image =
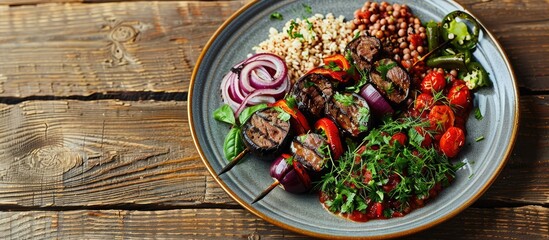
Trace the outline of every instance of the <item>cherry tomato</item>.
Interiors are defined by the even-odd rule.
[[[455,106],[459,108],[458,111],[462,111],[466,110],[470,108],[472,102],[471,99],[471,94],[468,88],[465,84],[454,84],[450,89],[447,96],[451,105]]]
[[[426,75],[422,80],[420,88],[422,92],[426,93],[430,93],[442,91],[445,87],[446,85],[446,81],[444,73],[437,71],[432,71]]]
[[[430,127],[431,129],[432,130],[436,132],[441,133],[445,132],[449,128],[454,126],[455,118],[455,116],[452,110],[449,106],[443,105],[435,105],[431,110],[429,114]]]
[[[407,137],[406,134],[402,133],[403,132],[398,132],[391,137],[390,144],[393,145],[395,141],[398,141],[401,146],[403,146],[405,145],[407,141]]]
[[[429,93],[420,93],[422,94],[418,95],[415,101],[414,108],[419,111],[422,112],[427,110],[427,111],[432,107],[433,103],[433,96]]]
[[[454,157],[458,154],[460,150],[465,144],[465,134],[463,130],[459,128],[455,127],[450,127],[442,136],[439,143],[439,147],[443,154],[444,154],[448,157]]]

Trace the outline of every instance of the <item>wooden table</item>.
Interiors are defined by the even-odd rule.
[[[307,238],[272,225],[246,211],[225,194],[205,169],[192,142],[187,115],[187,94],[192,69],[202,48],[219,25],[248,1],[169,1],[147,2],[91,0],[8,0],[0,2],[0,140],[0,238],[13,239],[46,238],[75,239],[178,238],[230,239],[235,238],[263,239],[288,238],[303,239]],[[510,0],[504,1],[458,0],[474,13],[498,39],[506,50],[515,69],[520,90],[521,116],[518,138],[513,152],[505,168],[491,188],[472,206],[454,218],[429,230],[413,235],[411,239],[548,239],[549,233],[549,24],[548,16],[549,0]]]

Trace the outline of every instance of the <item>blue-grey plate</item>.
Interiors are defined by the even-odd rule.
[[[249,53],[253,53],[252,48],[268,37],[268,28],[273,27],[280,29],[287,20],[298,17],[304,12],[304,4],[311,6],[314,12],[325,14],[330,12],[337,16],[342,15],[349,19],[353,17],[354,10],[360,8],[365,1],[359,0],[344,0],[272,1],[267,0],[251,2],[237,12],[224,23],[206,45],[194,69],[189,90],[188,110],[193,139],[203,161],[214,178],[229,195],[250,212],[278,226],[307,235],[326,238],[380,238],[401,236],[429,228],[454,216],[469,206],[487,190],[503,167],[512,149],[518,126],[518,94],[513,71],[506,56],[494,37],[484,29],[474,56],[487,70],[493,83],[492,87],[483,89],[475,93],[475,103],[484,115],[484,119],[480,121],[471,117],[467,124],[468,133],[467,138],[468,145],[462,152],[458,160],[466,163],[465,167],[459,170],[455,182],[433,201],[403,217],[386,220],[374,220],[367,222],[353,222],[334,215],[323,209],[315,194],[305,195],[294,195],[277,188],[261,201],[252,205],[250,201],[273,181],[268,173],[269,163],[251,156],[227,173],[220,177],[216,174],[228,163],[224,158],[222,149],[224,137],[230,131],[228,126],[213,119],[212,112],[222,104],[219,87],[222,78],[233,65],[246,58]],[[408,4],[414,13],[425,22],[432,19],[438,21],[445,15],[454,10],[464,10],[462,6],[450,0],[396,0],[395,2]],[[273,21],[268,18],[274,11],[282,13],[285,21]],[[484,140],[476,143],[474,139],[484,135]]]

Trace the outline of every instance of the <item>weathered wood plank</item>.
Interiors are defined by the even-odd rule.
[[[282,229],[262,220],[243,209],[183,209],[179,210],[153,211],[128,211],[122,210],[46,212],[40,211],[18,212],[0,212],[0,234],[6,239],[40,239],[44,238],[69,239],[150,239],[154,238],[171,239],[309,239],[310,238]],[[454,218],[433,228],[409,237],[410,239],[546,239],[549,235],[549,228],[548,223],[549,209],[536,206],[528,206],[515,208],[481,209],[475,208],[468,209]]]
[[[0,128],[0,205],[13,206],[88,206],[100,205],[147,204],[177,206],[207,203],[214,204],[219,202],[233,204],[225,193],[216,185],[208,174],[198,156],[191,137],[186,112],[186,102],[125,102],[107,100],[103,101],[42,101],[26,102],[16,105],[0,105],[0,121],[4,123]]]
[[[47,4],[56,3],[64,4],[67,3],[97,3],[118,2],[123,2],[126,0],[2,0],[1,2],[0,0],[0,5],[16,6],[29,5]],[[163,1],[170,1],[174,2],[177,1],[181,1],[179,0],[160,0]],[[210,0],[193,0],[196,1],[212,1]],[[227,1],[232,1],[230,0],[224,0]]]
[[[0,96],[18,97],[39,96],[86,96],[96,93],[129,91],[176,92],[187,91],[192,68],[203,46],[222,22],[243,5],[244,1],[183,2],[142,2],[83,4],[49,4],[4,8],[0,12],[0,51],[3,55],[0,59]]]
[[[152,101],[126,102],[110,100],[94,101],[31,101],[13,105],[0,105],[0,122],[6,123],[0,126],[0,208],[23,207],[60,207],[128,205],[157,207],[161,208],[179,206],[207,204],[221,204],[236,205],[213,180],[201,162],[192,143],[186,112],[186,102],[158,102]],[[496,201],[511,205],[522,204],[547,205],[549,188],[549,129],[545,126],[549,119],[549,100],[547,96],[525,97],[522,101],[522,119],[516,146],[510,159],[497,181],[481,199],[480,203]]]
[[[3,56],[0,60],[0,96],[16,97],[89,95],[95,93],[128,91],[183,92],[187,90],[191,71],[202,47],[221,23],[247,1],[241,1],[121,2],[82,4],[43,4],[2,8],[0,16],[0,50]],[[549,9],[549,3],[541,0],[531,1],[508,1],[501,3],[495,1],[459,0],[475,13],[500,40],[507,51],[517,72],[520,86],[533,90],[549,90],[549,59],[545,57],[549,52],[545,45],[549,44],[546,32],[549,32],[545,9]]]

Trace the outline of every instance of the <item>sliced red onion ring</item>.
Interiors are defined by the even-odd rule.
[[[223,101],[229,105],[237,115],[248,105],[254,105],[262,103],[273,103],[281,98],[288,92],[290,85],[288,74],[288,70],[283,59],[276,55],[269,53],[256,54],[234,66],[224,77],[221,84],[221,89]]]
[[[370,84],[368,84],[362,88],[360,94],[367,102],[372,112],[376,117],[380,118],[387,115],[392,115],[394,112],[393,108],[390,105],[384,98],[375,88],[375,87]]]

